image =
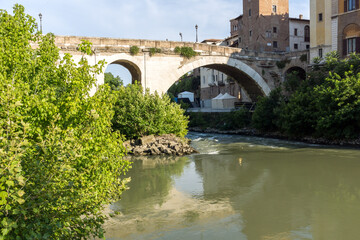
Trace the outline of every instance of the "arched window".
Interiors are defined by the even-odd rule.
[[[310,42],[310,28],[307,24],[304,28],[304,41],[306,42]]]
[[[359,53],[360,51],[360,26],[356,24],[353,23],[346,26],[343,31],[343,47],[342,45],[343,51],[343,55],[345,56],[353,52],[355,52]]]

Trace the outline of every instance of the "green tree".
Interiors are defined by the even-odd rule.
[[[122,86],[116,91],[114,93],[116,97],[115,110],[115,115],[113,121],[113,128],[121,132],[128,139],[132,139],[151,134],[159,135],[168,133],[172,133],[178,136],[184,137],[187,133],[187,128],[188,120],[180,106],[175,103],[171,103],[170,99],[167,95],[151,94],[147,89],[144,94],[141,86],[137,84],[131,84],[126,87]]]
[[[42,35],[36,31],[35,19],[24,13],[24,8],[20,5],[15,5],[12,16],[2,9],[0,13],[0,227],[0,239],[84,239],[90,236],[103,237],[102,225],[106,217],[103,212],[104,206],[118,199],[128,179],[121,178],[128,168],[129,162],[122,159],[124,149],[118,133],[111,131],[112,107],[113,98],[109,89],[106,85],[99,87],[94,97],[88,94],[95,83],[95,74],[99,74],[104,62],[91,67],[83,57],[77,65],[68,53],[61,59],[52,34]],[[79,47],[83,53],[91,53],[91,43],[84,41]]]
[[[109,85],[111,89],[111,90],[115,90],[119,89],[120,86],[123,86],[123,80],[118,76],[115,77],[111,72],[106,72],[108,73],[104,73],[104,83]]]
[[[335,73],[330,73],[330,75],[321,86],[317,86],[314,90],[317,110],[319,117],[317,120],[316,129],[316,134],[320,136],[324,136],[328,138],[352,138],[359,137],[360,133],[360,73],[355,74],[355,73],[351,71],[345,72],[345,77],[341,77]]]
[[[282,112],[278,109],[283,106],[285,100],[280,88],[276,88],[278,89],[273,90],[268,97],[264,97],[260,98],[256,105],[256,107],[252,117],[252,126],[260,130],[265,131],[269,131],[278,130],[277,123],[279,119],[279,112]]]

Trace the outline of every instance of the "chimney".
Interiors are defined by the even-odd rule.
[[[301,13],[299,16],[299,19],[302,19],[303,17],[303,15]]]

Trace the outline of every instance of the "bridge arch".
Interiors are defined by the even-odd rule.
[[[142,71],[141,67],[143,64],[141,60],[141,59],[132,56],[127,54],[118,54],[116,55],[110,56],[105,59],[106,61],[105,70],[109,65],[113,64],[117,64],[120,65],[124,67],[130,72],[132,80],[132,83],[135,83],[136,80],[140,85],[142,82]]]
[[[292,66],[288,68],[284,71],[285,73],[285,80],[287,80],[287,75],[292,73],[296,72],[298,76],[301,80],[305,80],[306,78],[306,72],[302,67],[296,66]]]
[[[199,57],[195,60],[191,61],[191,59],[186,62],[179,68],[173,72],[171,77],[168,81],[169,87],[175,82],[182,76],[186,73],[200,67],[205,67],[218,70],[235,79],[242,85],[253,101],[256,101],[258,96],[268,96],[271,90],[268,85],[262,77],[253,69],[249,66],[243,62],[237,59],[227,57],[217,56],[203,58]]]

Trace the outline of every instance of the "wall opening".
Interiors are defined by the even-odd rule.
[[[115,77],[119,77],[123,83],[124,87],[125,86],[129,84],[133,84],[136,82],[140,84],[141,84],[141,72],[139,68],[133,63],[129,61],[125,60],[117,60],[108,65],[105,70],[105,73],[110,73]]]

